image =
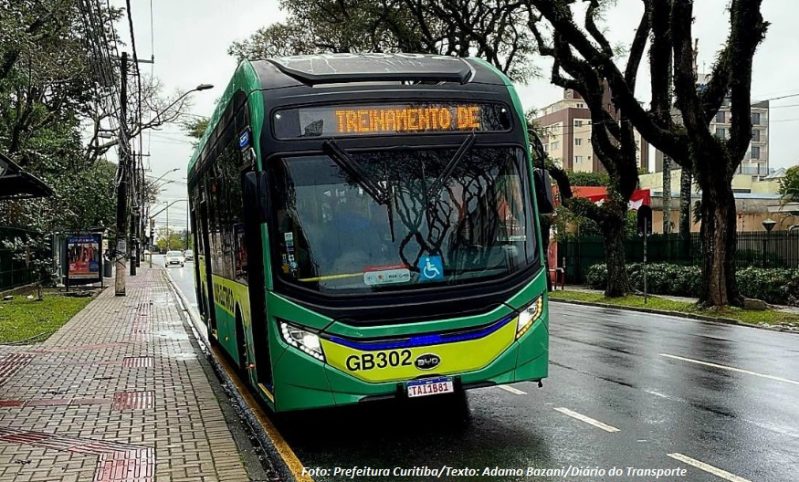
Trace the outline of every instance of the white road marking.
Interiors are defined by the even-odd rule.
[[[661,353],[660,355],[665,357],[683,361],[707,366],[731,371],[751,375],[773,380],[796,385],[799,385],[799,381],[792,380],[766,374],[763,374],[751,371],[728,366],[682,357],[679,356]]]
[[[733,482],[750,482],[749,480],[736,475],[708,464],[684,455],[679,453],[671,453],[667,456],[677,460],[724,479]]]
[[[510,393],[517,395],[526,395],[526,392],[522,391],[510,386],[506,385],[497,385],[497,387]]]
[[[618,428],[611,426],[589,417],[573,411],[564,407],[554,407],[554,411],[555,410],[569,416],[589,424],[606,431],[611,433],[621,431]]]
[[[644,392],[658,397],[674,401],[685,402],[685,400],[681,398],[661,393],[661,392],[655,390],[649,389],[643,389]]]

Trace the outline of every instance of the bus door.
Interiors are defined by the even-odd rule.
[[[206,199],[202,199],[199,208],[199,229],[194,232],[200,234],[202,240],[198,239],[202,244],[203,261],[206,275],[205,280],[200,280],[202,287],[199,291],[204,292],[199,301],[205,313],[205,319],[208,329],[208,336],[209,340],[216,337],[217,333],[215,316],[211,262],[211,253],[209,239],[209,209]]]
[[[247,271],[251,318],[251,328],[253,344],[252,349],[255,366],[255,382],[272,392],[272,377],[271,360],[269,354],[269,344],[266,301],[265,276],[265,265],[263,257],[263,247],[266,240],[262,238],[262,228],[266,218],[265,196],[266,190],[266,179],[264,174],[253,171],[243,172],[242,179],[244,186],[244,232],[247,263],[248,267]]]
[[[205,303],[204,291],[201,279],[200,260],[200,256],[205,254],[202,237],[198,234],[202,232],[199,223],[197,208],[194,200],[197,200],[196,190],[192,196],[190,204],[190,223],[191,233],[194,233],[194,236],[192,248],[195,254],[194,270],[195,290],[195,298],[197,302],[197,307],[203,321],[206,322],[207,314],[207,309]]]

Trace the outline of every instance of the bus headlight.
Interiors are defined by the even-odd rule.
[[[284,341],[290,345],[319,360],[324,362],[325,360],[320,341],[319,336],[313,333],[288,323],[281,321],[280,324],[281,334]]]
[[[537,298],[530,304],[521,310],[517,319],[516,339],[518,339],[527,332],[532,325],[540,316],[543,310],[543,295]]]

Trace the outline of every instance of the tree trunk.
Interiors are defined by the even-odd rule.
[[[552,291],[552,285],[550,273],[549,258],[549,249],[551,226],[551,216],[546,214],[539,216],[539,223],[541,231],[542,248],[544,259],[544,264],[546,273],[547,285],[548,291]]]
[[[683,256],[687,259],[690,259],[691,253],[691,201],[692,173],[687,169],[682,167],[680,181],[680,213],[679,232],[682,243]]]
[[[605,297],[620,297],[626,295],[629,291],[630,285],[625,263],[624,234],[624,210],[621,216],[614,216],[599,224],[603,235],[608,275],[605,293]]]
[[[663,187],[662,192],[663,234],[667,235],[671,233],[671,158],[667,155],[663,155],[662,172]]]
[[[701,231],[703,255],[703,285],[700,290],[700,305],[716,307],[730,305],[742,306],[743,300],[738,290],[735,275],[735,255],[737,242],[735,201],[730,182],[725,182],[722,175],[719,180],[703,190],[701,211],[702,219]]]

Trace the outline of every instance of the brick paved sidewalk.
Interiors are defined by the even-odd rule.
[[[113,287],[105,291],[67,324],[42,344],[25,347],[0,347],[0,481],[200,481],[244,481],[248,479],[232,436],[200,362],[201,357],[192,344],[163,271],[159,269],[141,269],[137,276],[128,278],[127,297],[114,297]]]

